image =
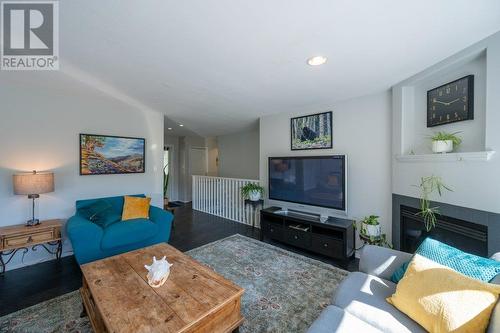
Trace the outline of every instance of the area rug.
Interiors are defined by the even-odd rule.
[[[187,252],[187,253],[245,289],[242,301],[242,311],[245,321],[240,329],[241,333],[268,332],[304,332],[319,315],[323,308],[328,305],[335,289],[348,272],[332,266],[279,248],[241,235],[235,235],[203,246]],[[79,292],[73,292],[0,318],[0,332],[92,332],[87,316],[80,319],[82,308]]]

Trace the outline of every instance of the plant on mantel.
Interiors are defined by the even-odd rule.
[[[439,207],[431,207],[431,203],[429,197],[435,192],[437,192],[441,198],[443,190],[452,191],[449,187],[445,185],[440,177],[432,175],[427,177],[421,177],[420,185],[413,185],[419,188],[420,192],[420,211],[416,214],[423,218],[425,227],[428,232],[435,227],[437,220],[436,215],[439,215]]]
[[[442,131],[436,133],[431,137],[432,143],[432,151],[435,153],[444,153],[451,152],[459,146],[462,142],[462,139],[456,135],[462,132],[456,132],[450,133]]]

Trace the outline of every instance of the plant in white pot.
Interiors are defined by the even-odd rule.
[[[264,193],[264,188],[257,183],[249,183],[241,187],[241,192],[244,198],[248,199],[252,201],[260,201]]]
[[[361,225],[360,232],[364,235],[368,236],[369,237],[379,237],[381,234],[381,228],[380,224],[378,220],[380,216],[371,215],[367,217],[366,217],[361,221]]]
[[[446,153],[451,152],[455,149],[461,144],[462,140],[461,138],[457,136],[458,132],[451,133],[443,132],[437,132],[431,137],[432,143],[432,151],[435,153]]]

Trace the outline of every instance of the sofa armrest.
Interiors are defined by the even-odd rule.
[[[159,226],[159,233],[167,236],[167,240],[169,239],[172,225],[172,222],[174,218],[173,214],[163,209],[151,205],[149,212],[149,217],[151,221]]]
[[[390,279],[395,270],[405,263],[411,260],[412,256],[411,254],[387,248],[371,245],[365,245],[362,250],[360,259],[359,268],[361,272],[379,277],[390,281]]]
[[[76,215],[69,219],[66,225],[66,231],[72,245],[74,254],[77,260],[77,262],[81,264],[90,261],[93,257],[88,255],[101,252],[100,251],[101,240],[103,235],[103,228],[80,216]]]

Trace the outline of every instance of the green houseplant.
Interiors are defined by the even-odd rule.
[[[441,197],[443,190],[452,191],[450,188],[445,185],[440,177],[432,175],[427,177],[422,177],[419,185],[414,185],[420,189],[420,211],[416,214],[423,218],[426,229],[428,231],[435,227],[437,219],[436,215],[439,215],[439,207],[431,207],[431,203],[429,197],[436,191]]]
[[[381,228],[380,224],[378,220],[380,216],[371,215],[369,216],[364,218],[361,222],[361,232],[367,236],[371,236],[378,237],[381,235]]]
[[[163,179],[163,186],[164,204],[167,205],[168,205],[168,191],[169,177],[168,168],[168,164],[166,164],[163,169],[164,176]]]
[[[462,139],[458,136],[459,132],[448,133],[443,131],[444,132],[438,132],[434,134],[431,138],[432,142],[432,151],[435,153],[444,153],[451,152],[455,149],[462,143]]]
[[[263,194],[264,194],[264,188],[257,183],[249,183],[241,187],[241,192],[243,197],[252,201],[257,201],[261,199]]]
[[[392,246],[387,240],[386,234],[382,234],[380,225],[379,220],[379,216],[374,215],[370,215],[362,219],[359,224],[359,235],[361,240],[366,244],[376,245],[385,247],[392,248]],[[358,229],[356,222],[353,228]]]

